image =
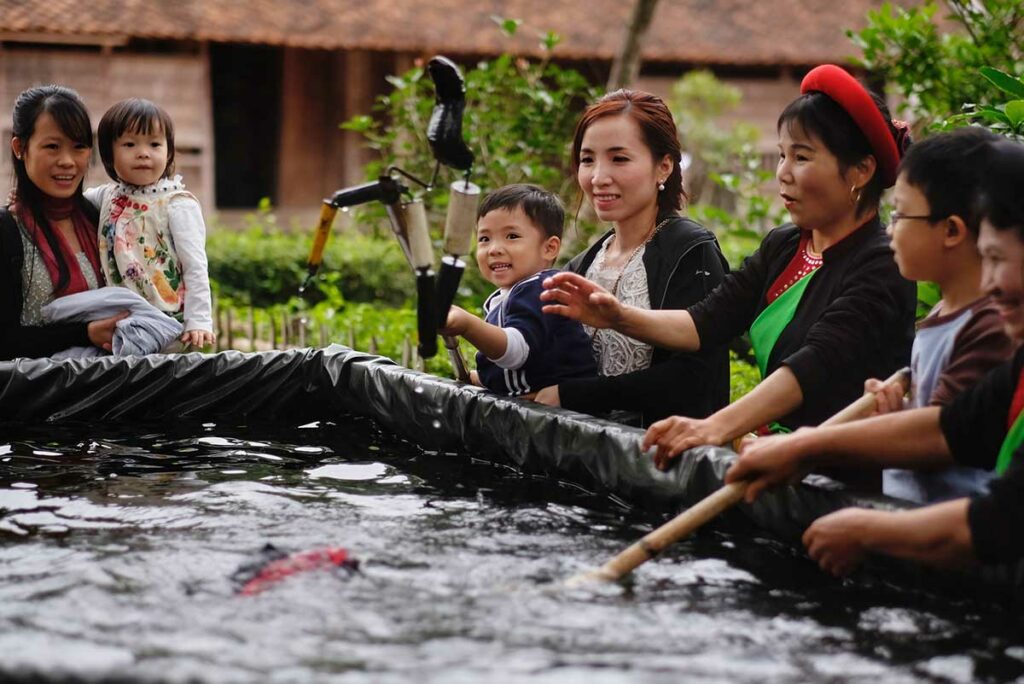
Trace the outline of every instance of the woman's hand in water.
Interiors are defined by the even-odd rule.
[[[90,343],[109,352],[112,351],[112,341],[117,322],[129,316],[129,311],[123,311],[118,314],[109,318],[99,319],[89,322],[87,326],[87,332]]]
[[[476,317],[466,311],[458,306],[452,305],[449,310],[448,317],[445,326],[439,329],[439,334],[450,336],[464,336],[470,324]]]
[[[549,406],[558,407],[560,406],[560,398],[558,385],[555,385],[546,387],[537,392],[534,398],[535,402]]]
[[[617,328],[623,324],[626,309],[613,295],[599,285],[577,274],[569,272],[560,272],[546,279],[543,283],[545,291],[541,293],[541,300],[547,303],[543,308],[543,312],[558,314],[578,321],[595,328]]]
[[[661,470],[666,470],[673,459],[686,449],[706,444],[719,445],[724,441],[712,419],[696,419],[679,416],[673,416],[653,423],[646,432],[642,445],[644,451],[656,446],[657,450],[654,456],[655,465]]]
[[[185,344],[200,348],[213,344],[215,337],[214,332],[203,330],[188,330],[178,339]]]

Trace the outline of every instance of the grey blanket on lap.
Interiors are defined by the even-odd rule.
[[[47,323],[68,322],[86,322],[114,316],[123,311],[129,311],[128,317],[117,322],[112,342],[112,354],[120,356],[149,354],[158,352],[166,347],[183,333],[183,324],[157,309],[136,293],[123,287],[109,286],[58,298],[42,308],[42,316]],[[52,358],[87,358],[107,353],[97,347],[74,347],[55,354]]]

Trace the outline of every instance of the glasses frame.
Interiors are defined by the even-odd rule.
[[[892,212],[890,215],[890,222],[893,226],[900,221],[905,220],[924,220],[930,223],[934,223],[947,217],[937,216],[933,214],[925,215],[915,215],[903,214],[899,212]]]

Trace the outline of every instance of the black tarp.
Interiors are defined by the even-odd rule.
[[[306,421],[352,414],[370,417],[385,428],[427,449],[469,453],[574,484],[594,492],[608,494],[641,509],[668,514],[690,505],[721,486],[724,472],[735,455],[729,449],[702,447],[688,451],[668,473],[656,470],[650,457],[640,453],[641,430],[562,409],[545,408],[529,401],[499,397],[477,388],[400,367],[388,359],[335,345],[325,349],[251,353],[233,352],[76,360],[24,359],[0,363],[0,420],[14,422],[145,420],[173,418],[286,420],[299,416]],[[908,505],[887,497],[855,495],[827,478],[813,475],[800,484],[763,495],[754,505],[741,504],[735,513],[775,536],[795,544],[809,523],[823,514],[852,505],[895,510]],[[975,572],[970,580],[1002,594],[1024,586],[1021,568],[998,567]],[[914,571],[931,582],[948,584],[949,576]]]

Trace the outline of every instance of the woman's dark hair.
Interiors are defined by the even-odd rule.
[[[12,136],[20,141],[23,149],[22,158],[27,151],[29,141],[35,131],[36,123],[42,114],[49,113],[64,134],[75,143],[91,148],[93,144],[92,128],[87,110],[77,92],[69,88],[56,85],[46,85],[25,90],[16,99],[12,116]],[[15,178],[13,197],[20,207],[29,211],[45,238],[56,259],[58,267],[58,281],[54,289],[61,292],[70,279],[69,265],[63,259],[57,236],[47,220],[43,211],[44,195],[28,175],[24,159],[16,157],[12,148],[11,157]],[[81,182],[76,189],[73,198],[80,207],[85,208]]]
[[[848,169],[874,153],[868,139],[849,114],[833,99],[820,91],[811,91],[795,99],[782,112],[777,121],[777,131],[781,132],[784,125],[791,133],[794,127],[799,127],[806,135],[817,137],[838,160],[841,173],[845,174]],[[856,208],[857,214],[861,215],[872,209],[877,210],[885,185],[880,169],[876,166],[875,174],[863,188]],[[898,130],[891,122],[891,115],[885,102],[874,93],[870,94],[886,123],[901,155],[910,142],[909,136]]]
[[[675,123],[670,110],[661,98],[647,92],[622,89],[605,95],[585,110],[576,124],[572,149],[572,163],[574,174],[579,168],[583,138],[588,128],[598,119],[619,115],[627,115],[639,125],[645,142],[654,160],[658,162],[667,155],[672,161],[672,172],[664,182],[665,190],[658,193],[659,214],[680,210],[683,202],[687,197],[683,187],[681,166],[681,147]]]
[[[977,238],[979,223],[976,202],[979,189],[986,174],[993,144],[1002,138],[983,127],[971,126],[932,135],[911,146],[900,163],[899,172],[908,184],[919,190],[927,200],[932,220],[937,221],[955,215],[960,217],[973,235]]]
[[[115,141],[127,132],[150,135],[156,132],[163,132],[167,143],[167,163],[160,178],[168,178],[173,173],[175,154],[173,121],[165,111],[154,103],[144,99],[132,98],[116,103],[102,117],[98,127],[98,143],[101,159],[108,174],[112,179],[121,180],[115,171],[113,148]]]
[[[1021,190],[1024,179],[1024,144],[1006,140],[1000,140],[992,145],[981,186],[977,206],[977,212],[980,220],[986,220],[997,230],[1015,230],[1019,240],[1024,241],[1024,194]]]

